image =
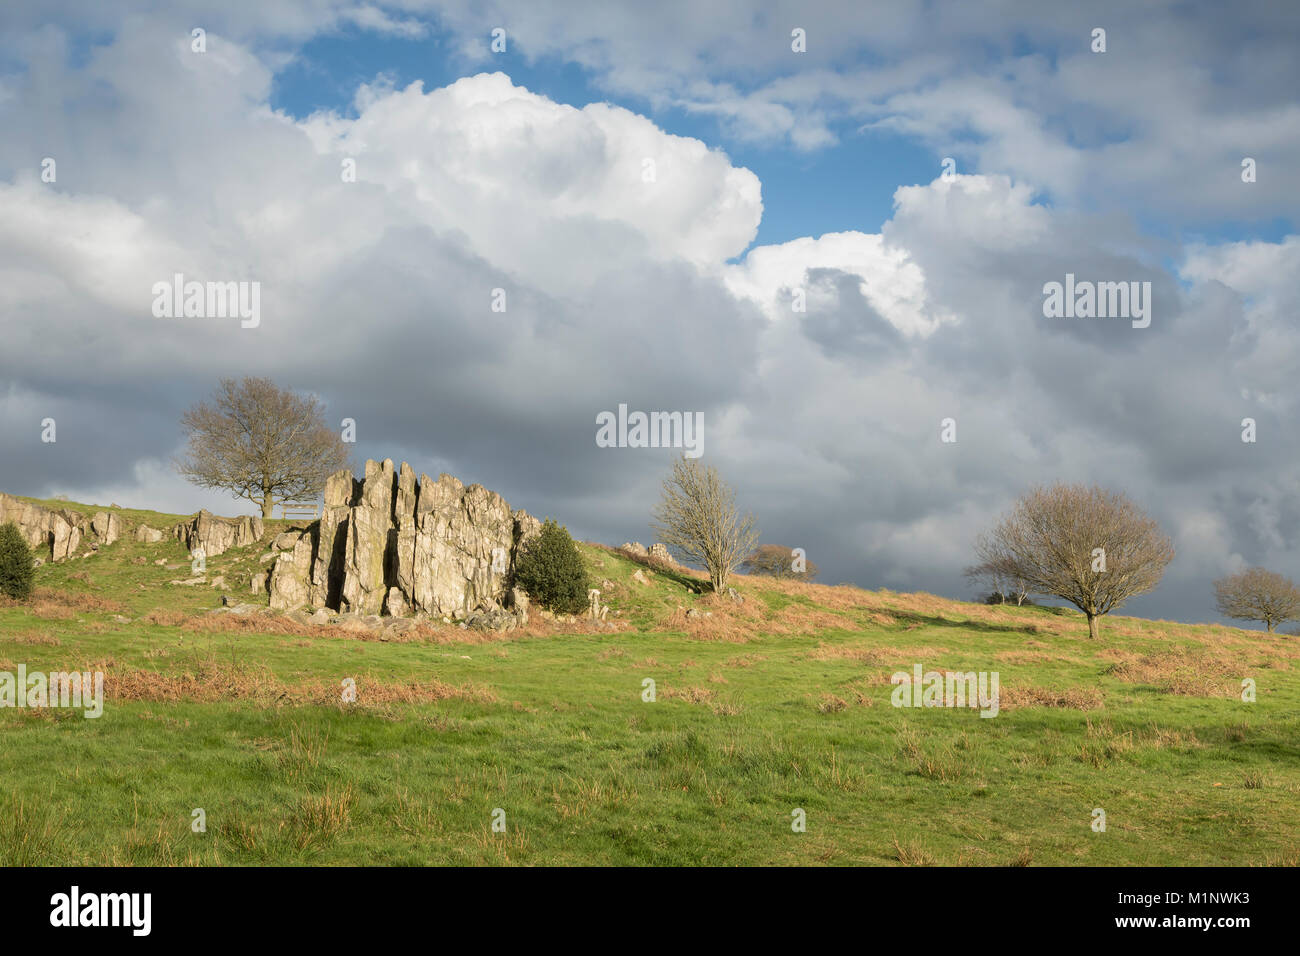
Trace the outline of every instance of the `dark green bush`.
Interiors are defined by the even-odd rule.
[[[581,557],[567,529],[547,518],[539,535],[526,544],[516,566],[515,583],[525,589],[532,600],[555,612],[572,613],[580,611],[587,606],[588,584],[586,570]]]
[[[34,556],[25,539],[13,523],[7,523],[0,527],[0,594],[18,600],[25,600],[30,597],[33,589],[35,573],[34,566]]]

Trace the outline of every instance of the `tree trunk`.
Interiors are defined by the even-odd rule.
[[[1087,614],[1090,638],[1095,640],[1099,638],[1099,615],[1092,613]]]
[[[272,493],[268,492],[264,494],[262,505],[262,518],[269,519],[273,518],[274,500]]]
[[[1266,621],[1267,631],[1272,634],[1275,630],[1275,623],[1272,620]]]

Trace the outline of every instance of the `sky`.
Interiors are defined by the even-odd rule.
[[[250,513],[251,505],[186,483],[172,465],[184,446],[179,416],[228,376],[257,375],[320,397],[332,422],[356,421],[355,461],[389,458],[482,484],[589,541],[649,541],[659,486],[681,448],[601,447],[596,416],[620,408],[703,416],[703,462],[717,467],[769,542],[803,549],[829,582],[972,597],[963,575],[975,538],[1031,486],[1065,480],[1122,490],[1160,522],[1178,552],[1158,589],[1129,602],[1131,613],[1187,621],[1217,620],[1211,581],[1254,564],[1300,579],[1297,399],[1300,188],[1300,6],[1277,2],[999,2],[539,4],[533,2],[54,0],[0,10],[0,491],[185,513]],[[158,316],[156,284],[185,280],[258,284],[257,323],[226,314]],[[1047,316],[1044,287],[1068,279],[1146,288],[1147,316]]]

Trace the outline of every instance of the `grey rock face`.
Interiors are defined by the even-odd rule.
[[[208,559],[213,558],[233,548],[241,548],[253,544],[261,538],[263,533],[263,523],[261,517],[221,518],[203,510],[188,521],[182,522],[173,527],[172,534],[192,552],[201,548]]]
[[[270,583],[272,608],[286,609],[306,603],[350,614],[404,616],[409,614],[466,617],[479,608],[501,601],[521,544],[540,531],[541,523],[522,510],[513,512],[502,497],[478,485],[467,486],[446,473],[436,481],[403,463],[398,469],[390,461],[367,461],[364,479],[357,481],[345,470],[327,480],[322,518],[302,535],[291,554],[277,558]]]
[[[41,555],[51,561],[58,561],[76,557],[81,550],[84,537],[92,552],[120,540],[123,530],[121,517],[109,512],[101,512],[89,516],[63,509],[53,510],[0,492],[0,524],[13,522],[29,545]]]

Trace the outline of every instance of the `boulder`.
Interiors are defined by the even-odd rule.
[[[269,590],[270,572],[258,572],[250,574],[250,593],[257,594],[266,594]]]
[[[92,532],[100,544],[109,545],[118,540],[121,534],[121,521],[116,515],[109,512],[99,512],[91,519],[90,526]]]
[[[512,630],[517,626],[516,616],[499,608],[486,608],[473,611],[466,619],[464,624],[467,628],[482,631],[505,632]]]
[[[143,524],[136,528],[135,537],[136,541],[142,543],[159,543],[163,540],[164,536],[163,532]]]
[[[303,531],[291,530],[276,535],[272,541],[271,547],[277,551],[287,550],[292,549],[304,533]]]
[[[626,542],[621,546],[620,550],[629,554],[641,557],[647,557],[649,552],[643,545],[638,542]]]
[[[656,542],[651,545],[648,551],[648,558],[668,564],[675,564],[674,560],[667,546],[662,543]]]
[[[207,559],[211,559],[233,548],[243,548],[257,542],[263,535],[263,523],[261,517],[220,518],[204,510],[188,521],[182,522],[173,527],[172,534],[192,553],[201,548]]]

